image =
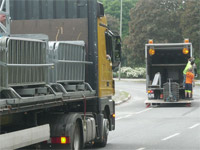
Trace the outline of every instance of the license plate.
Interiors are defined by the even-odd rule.
[[[154,94],[148,94],[148,98],[151,99],[155,98],[154,97]]]

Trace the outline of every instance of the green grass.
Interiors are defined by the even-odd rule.
[[[115,101],[120,101],[128,98],[129,94],[128,92],[122,91],[116,91],[116,94],[111,98]]]

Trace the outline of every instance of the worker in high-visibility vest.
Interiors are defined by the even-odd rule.
[[[192,85],[194,77],[194,74],[192,72],[192,68],[189,68],[186,74],[185,89],[185,98],[190,98],[191,100],[192,96]]]
[[[190,68],[191,70],[194,63],[194,59],[193,58],[189,58],[188,61],[188,62],[184,70],[183,71],[183,88],[185,88],[186,72],[187,73]]]

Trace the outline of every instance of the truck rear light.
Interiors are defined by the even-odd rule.
[[[61,137],[61,144],[66,144],[68,140],[66,137]],[[68,143],[69,143],[69,142],[68,141]]]
[[[51,143],[54,144],[69,144],[70,142],[70,138],[68,137],[51,137]]]
[[[149,41],[149,44],[153,44],[153,40],[151,38]]]
[[[183,52],[182,50],[183,54],[185,54],[185,55],[189,53],[189,50],[187,48],[183,48]]]
[[[150,94],[153,94],[155,92],[152,90],[148,90],[149,95]]]
[[[115,118],[115,114],[112,114],[112,117]]]
[[[189,39],[187,38],[188,39],[184,39],[184,43],[189,43]]]
[[[160,94],[160,99],[163,99],[163,94]]]
[[[150,50],[149,48],[149,55],[151,56],[155,54],[155,50],[151,48]]]

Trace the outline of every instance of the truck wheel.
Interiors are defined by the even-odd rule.
[[[105,147],[107,143],[109,131],[109,123],[108,119],[105,119],[105,123],[103,133],[103,139],[101,145],[103,147]]]
[[[60,149],[66,150],[64,149],[69,150],[80,150],[82,147],[81,138],[80,127],[78,121],[75,126],[72,139],[70,139],[70,142],[72,142],[68,145],[63,145],[59,146],[59,150]]]
[[[96,143],[95,144],[96,147],[105,147],[107,143],[109,131],[109,123],[108,119],[105,119],[104,117],[103,126],[103,136],[101,140],[102,141],[100,141]]]
[[[80,127],[78,123],[77,122],[74,130],[74,132],[73,139],[71,145],[72,143],[72,150],[80,150],[81,148],[81,140]]]

